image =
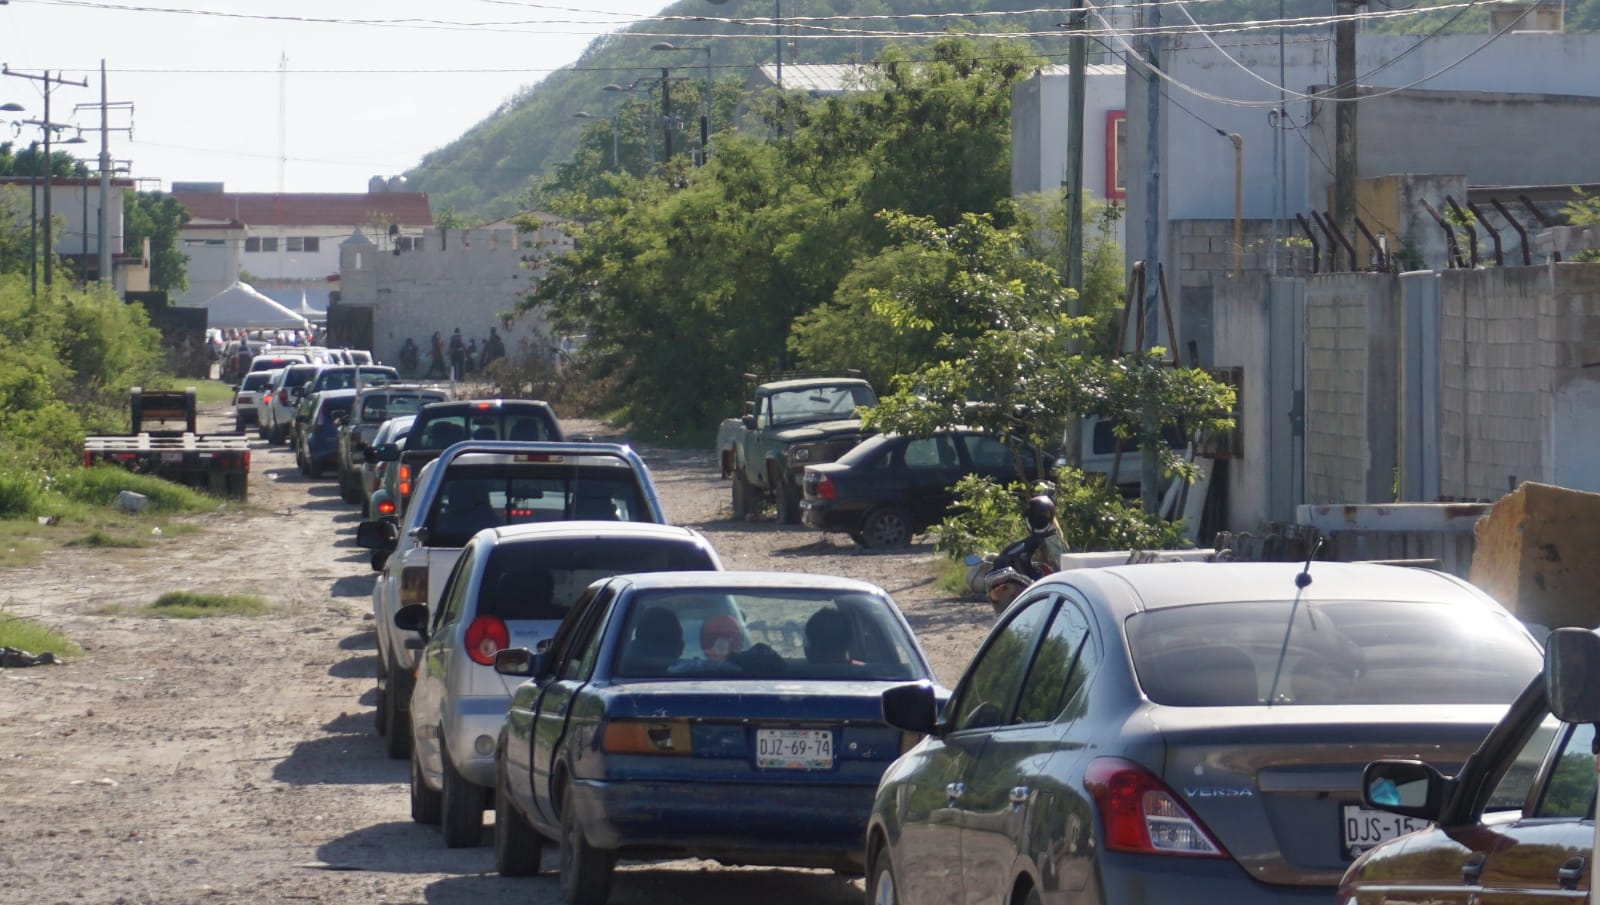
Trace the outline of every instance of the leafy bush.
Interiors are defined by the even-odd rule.
[[[995,552],[1026,535],[1027,527],[1022,515],[1024,502],[1035,493],[1049,493],[1055,503],[1062,537],[1070,551],[1174,549],[1184,545],[1181,522],[1171,522],[1144,513],[1138,502],[1126,500],[1100,477],[1063,466],[1055,472],[1055,483],[1033,487],[1019,482],[1001,485],[980,476],[967,475],[954,486],[957,502],[950,513],[937,527],[937,549],[954,560],[971,553]]]
[[[44,488],[38,472],[4,467],[0,472],[0,519],[27,518],[38,512],[44,497]]]

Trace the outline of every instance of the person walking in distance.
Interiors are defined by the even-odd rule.
[[[464,377],[465,345],[458,326],[451,335],[449,342],[450,379],[459,383]]]
[[[430,340],[429,363],[425,378],[443,378],[447,376],[445,372],[445,353],[443,340],[436,330],[432,335]]]

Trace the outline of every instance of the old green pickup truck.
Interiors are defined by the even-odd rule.
[[[732,506],[735,519],[759,512],[770,499],[776,506],[780,523],[799,524],[804,466],[834,461],[864,437],[858,408],[875,406],[879,400],[870,384],[853,372],[841,375],[792,372],[778,375],[744,374],[750,394],[743,417],[724,420],[718,429],[717,446],[722,476],[732,478]]]

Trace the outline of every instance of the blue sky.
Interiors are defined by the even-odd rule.
[[[173,180],[223,182],[229,191],[365,192],[369,176],[400,174],[493,113],[504,102],[554,69],[573,64],[593,39],[662,9],[664,0],[577,0],[567,7],[511,0],[108,0],[12,0],[0,8],[0,58],[13,73],[58,75],[89,86],[56,85],[51,94],[50,122],[99,128],[100,60],[106,61],[108,100],[133,104],[110,112],[110,154],[118,167],[129,166],[143,188],[167,190]],[[0,78],[0,101],[23,104],[23,113],[0,113],[5,139],[21,144],[41,138],[41,128],[18,120],[43,120],[42,83],[36,79]],[[83,131],[86,143],[61,148],[93,162],[99,153],[101,132]]]

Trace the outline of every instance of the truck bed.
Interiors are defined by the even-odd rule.
[[[248,441],[242,436],[209,436],[190,433],[143,432],[138,434],[93,436],[85,438],[83,460],[86,467],[101,464],[114,465],[136,473],[151,475],[215,494],[240,499],[247,498],[250,455]]]

